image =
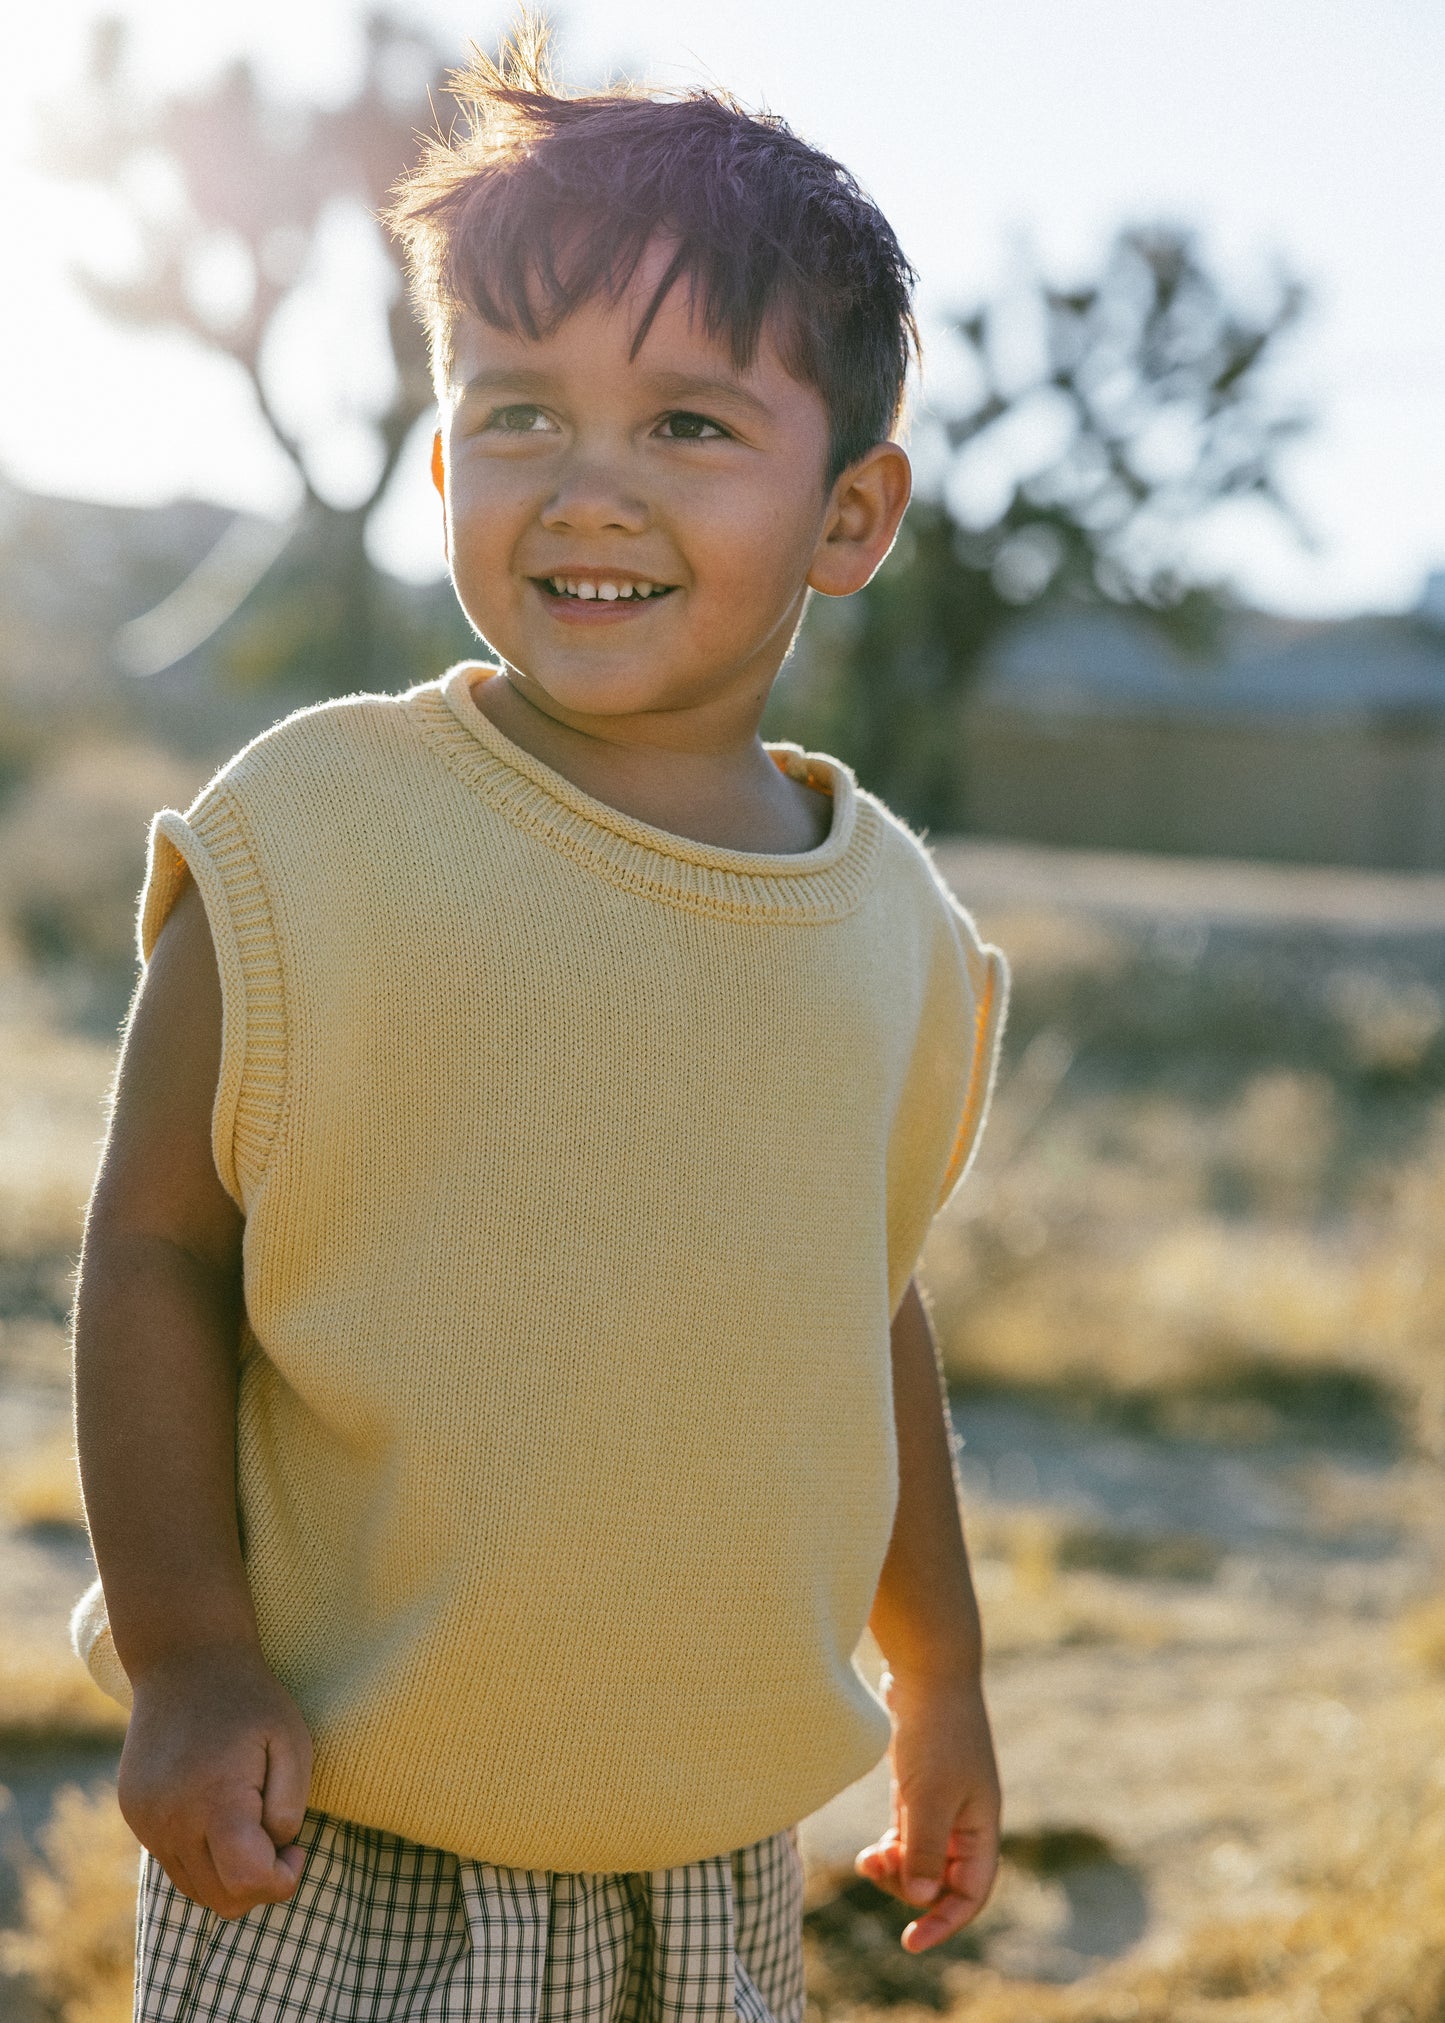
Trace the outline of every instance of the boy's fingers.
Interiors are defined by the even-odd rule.
[[[199,1886],[188,1865],[173,1854],[168,1853],[163,1857],[154,1855],[170,1882],[183,1894],[193,1901],[200,1901]]]
[[[262,1803],[261,1822],[275,1849],[287,1847],[294,1842],[302,1827],[309,1793],[310,1775],[309,1752],[300,1752],[290,1737],[272,1738],[269,1745]]]
[[[231,1890],[219,1875],[206,1838],[202,1836],[188,1841],[185,1860],[168,1856],[163,1865],[170,1879],[190,1900],[227,1918],[237,1916],[250,1905],[250,1899],[237,1903]]]
[[[978,1909],[977,1901],[946,1892],[928,1909],[927,1913],[906,1926],[901,1937],[904,1948],[912,1952],[924,1950],[951,1937],[966,1924]]]
[[[895,1829],[890,1828],[879,1840],[863,1848],[855,1858],[855,1868],[876,1881],[881,1875],[896,1875],[899,1852]]]
[[[226,1918],[240,1915],[250,1902],[249,1897],[239,1906],[234,1900],[233,1893],[221,1879],[208,1847],[203,1843],[193,1855],[187,1867],[188,1880],[184,1892],[196,1902]]]
[[[254,1902],[287,1900],[296,1887],[297,1873],[279,1859],[269,1835],[257,1822],[230,1821],[212,1826],[205,1839],[219,1884],[228,1897]]]
[[[942,1885],[953,1819],[923,1807],[911,1808],[905,1805],[902,1811],[902,1858],[903,1894],[910,1903],[921,1905],[931,1902]]]
[[[965,1845],[961,1851],[956,1838],[946,1863],[943,1889],[923,1915],[906,1927],[901,1939],[906,1949],[916,1953],[953,1936],[976,1917],[985,1904],[992,1887],[997,1864],[996,1853],[991,1845]]]
[[[908,1952],[919,1952],[950,1938],[977,1915],[990,1894],[997,1862],[993,1840],[956,1830],[950,1839],[943,1864],[941,1883],[928,1883],[931,1896],[928,1909],[905,1928],[901,1941]],[[870,1882],[907,1902],[913,1902],[906,1883],[920,1879],[909,1875],[904,1863],[904,1845],[895,1828],[890,1828],[878,1841],[859,1852],[854,1865]]]
[[[945,1880],[948,1890],[976,1908],[982,1907],[992,1889],[998,1865],[997,1842],[991,1839],[954,1848],[946,1867]]]

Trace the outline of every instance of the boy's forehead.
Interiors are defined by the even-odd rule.
[[[648,304],[631,290],[616,301],[602,294],[582,301],[569,313],[532,335],[523,329],[494,325],[469,306],[459,312],[454,322],[452,350],[461,378],[465,369],[504,363],[564,362],[570,357],[605,357],[614,367],[620,359],[645,371],[664,360],[681,360],[719,370],[737,372],[726,337],[714,335],[687,310],[685,285],[669,291],[638,345],[637,339]]]
[[[602,292],[581,301],[572,312],[537,335],[492,324],[469,306],[459,308],[452,323],[449,378],[454,399],[499,373],[535,374],[584,373],[591,378],[648,382],[672,379],[708,383],[769,406],[802,398],[821,404],[821,396],[790,373],[780,347],[777,315],[765,316],[753,358],[739,365],[728,332],[709,329],[690,276],[681,273],[654,308],[654,297],[670,261],[670,248],[655,244],[648,249],[626,287],[615,296]]]

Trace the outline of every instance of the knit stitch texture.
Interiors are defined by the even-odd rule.
[[[225,1011],[212,1137],[218,1175],[246,1216],[237,1474],[245,1554],[267,1659],[297,1700],[317,1743],[311,1804],[362,1825],[503,1866],[605,1871],[669,1868],[750,1844],[805,1816],[871,1767],[887,1746],[888,1718],[854,1663],[889,1540],[898,1487],[888,1331],[934,1213],[969,1165],[988,1103],[1007,993],[1007,966],[941,884],[923,847],[834,760],[778,745],[774,761],[832,795],[832,828],[815,850],[768,856],[695,843],[612,811],[521,750],[477,709],[468,663],[403,693],[356,695],[295,712],[229,760],[186,811],[156,816],[138,929],[144,961],[188,875],[200,888],[215,945]],[[127,1697],[98,1588],[77,1609],[76,1642],[107,1689]]]

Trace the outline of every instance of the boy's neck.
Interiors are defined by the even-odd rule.
[[[782,773],[758,738],[756,723],[711,722],[705,712],[689,711],[685,728],[675,719],[605,721],[584,728],[555,714],[504,672],[487,671],[468,684],[475,705],[506,737],[585,793],[624,814],[665,831],[707,845],[761,853],[799,854],[818,847],[828,836],[832,818],[831,798]]]

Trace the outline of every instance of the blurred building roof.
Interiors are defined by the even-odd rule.
[[[1445,580],[1435,575],[1415,612],[1321,623],[1239,611],[1224,618],[1219,651],[1192,659],[1139,615],[1081,604],[1028,614],[998,643],[969,699],[961,754],[968,825],[980,834],[1086,849],[1153,851],[1445,873]]]
[[[1445,572],[1433,573],[1417,611],[1399,615],[1366,615],[1338,621],[1301,621],[1242,611],[1227,619],[1219,658],[1194,659],[1172,645],[1157,628],[1135,615],[1096,606],[1059,606],[1024,617],[1002,637],[986,660],[976,694],[979,701],[1040,715],[1213,720],[1306,717],[1361,721],[1402,720],[1445,725]]]

